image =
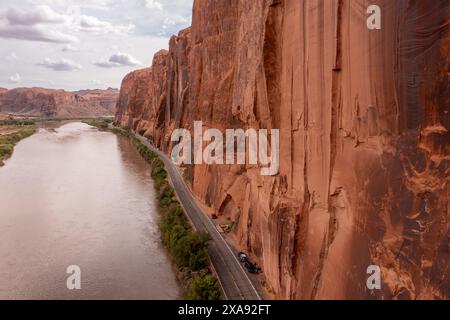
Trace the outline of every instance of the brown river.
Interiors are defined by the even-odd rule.
[[[108,132],[103,132],[82,123],[71,123],[47,124],[34,135],[18,143],[12,156],[0,170],[0,299],[177,299],[181,294],[169,259],[160,242],[157,226],[158,214],[149,165],[142,159],[128,140]],[[68,266],[78,266],[80,270],[80,290],[69,290],[66,283],[71,274],[66,273]]]

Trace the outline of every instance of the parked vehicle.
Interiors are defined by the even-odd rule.
[[[255,274],[259,274],[261,271],[261,270],[256,263],[252,263],[248,258],[247,254],[243,252],[239,252],[238,255],[239,261],[242,263],[249,273]]]
[[[239,261],[242,263],[244,263],[248,261],[248,258],[246,254],[242,252],[239,252],[238,255]]]
[[[244,263],[244,265],[248,272],[254,274],[258,274],[260,271],[260,269],[258,268],[256,264],[254,264],[252,263],[248,261]]]

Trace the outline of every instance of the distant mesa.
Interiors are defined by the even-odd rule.
[[[115,111],[115,106],[119,91],[110,87],[106,90],[95,89],[91,90],[83,90],[72,92],[67,91],[41,88],[18,88],[9,90],[0,87],[0,113],[4,113],[23,116],[56,118],[69,117],[113,116]]]

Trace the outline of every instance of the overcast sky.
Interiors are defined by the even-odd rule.
[[[119,87],[122,79],[128,72],[150,65],[154,53],[161,49],[167,49],[170,36],[191,24],[192,4],[193,0],[0,0],[0,64],[0,87],[12,88],[17,87],[42,87],[75,90],[87,88],[96,88]]]

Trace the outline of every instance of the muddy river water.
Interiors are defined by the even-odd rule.
[[[148,164],[142,159],[128,140],[108,132],[100,132],[94,128],[78,122],[54,124],[46,124],[34,135],[20,142],[15,148],[13,155],[0,170],[0,299],[175,299],[179,297],[180,290],[168,257],[160,242],[157,226],[158,215],[155,194]],[[71,275],[66,272],[69,266],[79,266],[81,290],[68,290],[67,280]]]

